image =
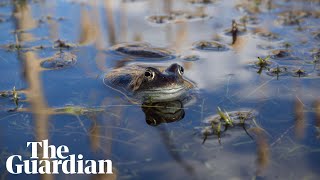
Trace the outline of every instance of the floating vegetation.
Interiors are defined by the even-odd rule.
[[[169,13],[171,14],[165,15],[158,15],[148,16],[146,19],[148,22],[156,24],[161,24],[176,23],[188,21],[204,20],[205,19],[209,18],[211,17],[207,14],[203,13],[197,13],[178,11],[173,11]]]
[[[59,69],[68,67],[72,66],[76,64],[77,59],[76,55],[73,54],[69,52],[65,52],[61,51],[57,53],[54,56],[44,60],[41,62],[41,66],[44,68],[49,69]]]
[[[256,65],[259,67],[264,67],[264,68],[270,65],[271,65],[271,61],[269,61],[270,56],[268,56],[264,58],[258,57],[257,56],[258,61],[255,62],[255,66]]]
[[[314,32],[313,35],[314,39],[319,40],[320,42],[320,32]]]
[[[295,77],[300,77],[298,78],[303,77],[308,77],[309,75],[305,70],[298,68],[300,69],[294,69],[291,73],[291,75]]]
[[[204,137],[202,143],[203,144],[205,143],[209,135],[210,136],[216,134],[218,135],[219,139],[219,143],[221,142],[220,135],[219,136],[218,132],[214,132],[214,129],[209,126],[204,127],[202,130],[201,128],[201,133]],[[221,131],[219,128],[219,132]]]
[[[225,45],[216,41],[200,41],[193,44],[193,45],[195,49],[209,51],[226,51],[230,49]]]
[[[269,67],[272,63],[273,62],[269,61],[270,56],[268,56],[264,58],[258,57],[256,58],[259,60],[254,63],[256,69],[257,68],[260,69],[256,72],[259,74],[261,74],[264,69],[268,69]]]
[[[119,54],[133,57],[134,58],[153,59],[166,59],[166,60],[175,58],[175,56],[173,52],[171,50],[163,48],[154,47],[147,43],[122,43],[124,44],[119,44],[112,47],[111,48],[112,51]]]
[[[228,35],[232,36],[232,44],[236,44],[235,43],[237,40],[238,36],[244,34],[247,30],[246,25],[245,27],[245,23],[243,26],[241,26],[234,20],[232,20],[232,24],[230,29],[228,29],[224,32],[226,32],[226,35]]]
[[[10,51],[18,51],[23,49],[23,50],[27,49],[26,47],[22,45],[22,44],[19,40],[17,34],[15,34],[15,42],[13,43],[8,44],[3,46],[4,48]]]
[[[219,108],[221,107],[217,107],[217,110],[218,114],[223,121],[224,121],[226,126],[233,126],[233,122],[229,115],[225,110],[225,112],[221,112],[223,111]]]
[[[262,58],[258,57],[258,61],[254,62],[254,64],[250,64],[250,66],[256,69],[258,69],[257,73],[260,74],[265,70],[266,70],[265,74],[269,76],[277,77],[278,80],[280,76],[285,76],[302,77],[306,77],[317,78],[317,73],[316,75],[317,67],[319,66],[313,66],[307,65],[304,67],[308,69],[308,73],[305,69],[300,68],[296,68],[294,65],[290,64],[285,66],[283,65],[279,65],[275,62],[269,60],[271,56],[266,56],[268,57]],[[309,64],[313,64],[317,65],[316,62],[309,62],[305,61]]]
[[[176,18],[180,17],[184,17],[184,16],[189,13],[191,12],[180,10],[171,10],[169,14],[174,17]]]
[[[234,20],[232,20],[231,28],[230,28],[226,30],[225,29],[225,34],[228,35],[232,36],[234,41],[236,41],[234,40],[238,37],[236,36],[243,35],[247,30],[245,25],[241,25],[239,24]]]
[[[14,111],[18,109],[20,101],[23,100],[27,99],[26,98],[25,94],[22,94],[21,91],[17,90],[16,91],[15,85],[11,91],[1,91],[0,94],[0,99],[1,97],[6,98],[8,98],[14,103],[15,107],[14,109],[10,109],[9,111]]]
[[[246,24],[256,25],[260,23],[260,19],[255,15],[246,15],[240,18],[240,22],[245,25]]]
[[[90,108],[82,107],[78,106],[68,105],[66,106],[61,108],[57,108],[55,109],[55,113],[59,114],[63,114],[80,115],[87,115],[87,114],[103,112],[104,110],[104,108],[99,108],[101,107],[95,108]]]
[[[34,46],[33,49],[37,50],[41,50],[47,48],[43,45],[38,45],[40,46]]]
[[[23,48],[24,50],[25,46],[24,48],[21,44],[15,44],[13,43],[6,46],[7,49],[12,51],[21,50]]]
[[[232,35],[232,40],[233,38],[232,43],[233,44],[236,42],[238,34],[239,34],[239,31],[238,26],[235,20],[233,20],[232,23],[232,27],[230,32]]]
[[[267,44],[259,44],[256,46],[260,49],[265,50],[270,50],[275,48],[275,46]]]
[[[66,19],[64,17],[60,17],[58,18],[47,15],[47,16],[42,17],[39,19],[38,20],[38,21],[40,24],[45,23],[52,21],[62,21]]]
[[[191,0],[189,1],[191,4],[200,5],[205,5],[212,4],[217,0]]]
[[[271,57],[269,56],[268,56],[264,58],[258,57],[257,56],[258,62],[256,62],[256,66],[257,65],[261,67],[265,67],[269,65],[270,63],[271,62],[267,60]]]
[[[188,21],[203,20],[211,17],[207,14],[203,13],[187,13],[189,14],[185,14],[184,18]]]
[[[201,59],[199,55],[187,55],[185,56],[181,56],[180,58],[185,61],[199,61]]]
[[[247,14],[257,14],[261,12],[260,5],[261,5],[261,1],[259,0],[255,1],[250,1],[244,2],[246,1],[240,1],[242,2],[236,5],[236,9],[240,10],[241,11],[246,13]]]
[[[287,11],[280,13],[278,16],[277,22],[282,25],[300,25],[301,22],[303,22],[303,18],[307,17],[311,14],[310,13],[303,11]]]
[[[171,22],[175,19],[175,16],[167,15],[152,15],[154,16],[149,16],[145,19],[149,22],[157,24],[165,24]]]
[[[287,67],[281,67],[277,66],[276,68],[269,68],[267,72],[266,73],[267,75],[272,76],[276,76],[278,80],[279,76],[287,75],[285,74],[289,73],[287,71]]]
[[[290,55],[291,51],[287,49],[277,49],[279,50],[274,50],[271,52],[271,56],[269,56],[273,59],[277,60],[281,60],[296,59]]]
[[[312,57],[312,59],[304,61],[307,63],[305,64],[309,64],[314,65],[314,66],[317,71],[320,64],[320,58],[319,58],[315,56],[316,57]]]
[[[292,44],[288,42],[284,42],[280,44],[282,45],[281,46],[286,49],[290,49],[288,48],[292,47]]]
[[[254,30],[254,33],[261,38],[268,41],[274,41],[279,40],[279,35],[276,34],[269,31],[262,29],[258,28]]]
[[[17,92],[15,87],[13,87],[12,96],[13,96],[13,100],[16,106],[17,108],[19,104],[19,101],[18,92]]]
[[[220,144],[221,142],[221,138],[223,137],[227,138],[232,136],[232,131],[228,136],[224,136],[228,129],[232,130],[233,129],[237,127],[242,127],[249,137],[252,135],[248,134],[247,129],[253,127],[254,125],[253,121],[256,115],[256,112],[252,110],[250,111],[236,111],[228,112],[224,111],[224,113],[218,106],[217,110],[217,114],[212,116],[207,117],[204,121],[205,124],[206,125],[200,128],[200,132],[204,139],[203,140],[203,144],[207,140],[209,136],[213,136],[214,134],[218,139]]]
[[[318,52],[314,52],[311,56],[314,60],[320,60],[320,49]]]
[[[54,41],[54,46],[52,47],[59,49],[68,49],[72,48],[76,46],[75,44],[72,44],[62,40],[58,39],[59,40]]]

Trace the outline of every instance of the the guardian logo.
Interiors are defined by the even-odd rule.
[[[66,145],[62,145],[57,148],[53,145],[49,145],[48,140],[44,140],[41,142],[27,142],[27,147],[31,146],[31,155],[30,159],[23,160],[21,155],[13,155],[8,158],[6,162],[6,167],[8,172],[12,174],[22,174],[20,173],[29,174],[57,174],[61,173],[68,174],[113,174],[112,169],[112,160],[97,160],[99,161],[91,160],[83,160],[83,154],[74,155],[76,154],[69,154],[69,149]],[[38,157],[38,147],[42,147],[42,157]]]

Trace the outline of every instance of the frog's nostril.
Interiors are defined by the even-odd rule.
[[[176,64],[173,64],[169,67],[168,67],[166,71],[169,72],[175,73],[179,71],[178,70],[180,66],[179,65],[175,63]]]

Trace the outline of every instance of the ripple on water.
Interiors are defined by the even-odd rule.
[[[168,60],[176,58],[175,57],[173,51],[165,48],[162,48],[154,47],[147,43],[142,43],[139,42],[135,43],[124,43],[116,45],[112,47],[111,46],[111,51],[120,55],[128,56],[133,58],[136,60],[148,60],[153,59],[164,60]]]
[[[216,41],[199,41],[195,43],[194,42],[193,47],[198,50],[211,51],[227,51],[230,49],[227,46],[227,45],[221,43]]]
[[[292,68],[291,73],[290,71],[291,76],[296,77],[302,78],[303,77],[310,77],[311,73],[306,71],[307,70],[305,70],[301,68]]]
[[[280,76],[283,76],[288,75],[288,68],[284,66],[280,66],[273,68],[269,68],[266,73],[267,75],[272,76],[278,76],[276,77]]]
[[[57,69],[66,68],[72,66],[76,64],[77,59],[76,55],[73,54],[69,52],[64,52],[63,51],[56,53],[54,56],[46,59],[41,62],[41,66],[44,68],[49,69]]]

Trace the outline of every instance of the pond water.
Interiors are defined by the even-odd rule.
[[[247,0],[114,0],[106,1],[66,0],[49,1],[41,0],[1,0],[0,5],[0,109],[0,170],[2,179],[192,179],[320,179],[320,141],[320,0],[282,0],[278,1],[266,0],[251,1]],[[103,84],[104,75],[114,69],[135,64],[150,66],[168,66],[176,62],[184,67],[184,76],[197,85],[187,102],[178,101],[160,102],[134,103],[123,94]],[[5,169],[6,159],[11,155],[20,154],[26,159],[31,156],[30,148],[26,148],[26,142],[41,141],[46,139],[55,146],[68,145],[71,154],[82,154],[88,160],[110,159],[113,163],[113,175],[25,175],[12,175]]]

